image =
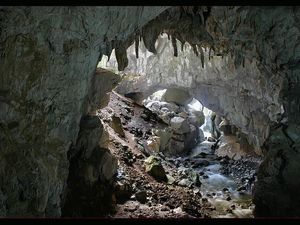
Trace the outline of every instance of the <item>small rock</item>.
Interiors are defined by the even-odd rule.
[[[231,213],[233,212],[232,209],[226,209],[226,212]]]
[[[134,156],[138,159],[144,159],[144,156],[141,154],[137,154]]]
[[[208,136],[207,141],[212,142],[216,142],[216,141],[213,137],[209,137]]]
[[[165,173],[165,171],[162,165],[161,164],[160,160],[157,157],[153,156],[149,156],[145,161],[146,172],[153,176],[156,180],[161,181],[167,181],[167,177]]]
[[[228,164],[228,159],[227,158],[223,158],[220,160],[220,164]]]
[[[115,188],[115,193],[116,199],[118,203],[122,203],[129,199],[131,199],[130,198],[132,194],[132,189],[133,189],[129,182],[125,180],[126,181],[120,182],[118,181]]]
[[[229,189],[225,187],[225,188],[222,189],[223,192],[229,192]]]
[[[138,202],[139,200],[139,202],[144,204],[145,202],[146,204],[147,199],[147,195],[146,191],[142,190],[144,191],[139,191],[135,193],[135,197]]]
[[[182,208],[180,207],[173,209],[173,212],[177,214],[182,214],[183,212]]]
[[[162,195],[164,196],[160,196],[160,200],[162,201],[166,201],[170,198],[166,195]]]
[[[202,203],[207,203],[209,201],[207,200],[209,199],[205,198],[200,199],[202,200]]]
[[[231,207],[230,208],[233,210],[237,207],[233,204],[229,206]]]
[[[210,209],[212,211],[216,210],[216,207],[214,206],[212,206],[207,209]]]
[[[230,195],[229,197],[228,195],[226,198],[226,201],[230,201],[231,199]]]
[[[241,186],[237,188],[237,191],[245,191],[246,189],[246,187],[242,186]]]
[[[193,163],[195,164],[193,166],[194,168],[199,167],[204,167],[209,165],[210,164],[208,160],[199,160]]]
[[[136,204],[131,204],[127,206],[124,210],[124,211],[133,212],[137,210],[139,206]]]
[[[194,158],[205,158],[208,154],[204,152],[202,152],[198,154],[193,157]]]
[[[147,114],[143,113],[139,116],[142,118],[146,121],[149,121],[150,119],[150,118]]]
[[[200,189],[199,188],[195,188],[193,191],[194,194],[201,195]]]
[[[198,173],[197,173],[193,170],[187,170],[187,173],[189,174],[187,174],[189,178],[193,183],[194,185],[200,187],[202,183],[200,181]]]
[[[212,195],[208,193],[209,194],[206,194],[207,197],[212,198]]]
[[[164,206],[159,210],[162,211],[169,211],[169,207],[165,206]]]
[[[121,119],[118,117],[114,115],[112,116],[112,120],[110,124],[110,125],[117,134],[122,137],[125,137],[125,134],[122,127]]]
[[[167,175],[167,183],[171,185],[175,182],[175,178],[167,174],[166,177]]]
[[[184,188],[184,186],[189,187],[191,187],[193,183],[193,182],[188,179],[182,179],[178,184],[179,186],[183,186]]]

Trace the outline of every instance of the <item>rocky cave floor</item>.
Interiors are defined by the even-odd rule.
[[[151,128],[155,128],[163,125],[156,115],[146,108],[136,104],[131,100],[112,91],[108,106],[97,112],[109,136],[108,146],[113,155],[118,159],[118,172],[116,179],[113,198],[115,209],[108,217],[119,218],[234,218],[252,218],[254,206],[251,200],[251,190],[256,177],[256,171],[261,159],[253,156],[243,157],[238,160],[233,160],[226,157],[218,157],[211,148],[216,142],[203,141],[196,150],[185,156],[170,158],[165,156],[160,152],[149,152],[143,147],[145,142],[151,135]],[[169,181],[158,181],[146,172],[144,162],[149,155],[155,155],[161,162]]]

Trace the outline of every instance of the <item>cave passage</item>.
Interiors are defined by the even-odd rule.
[[[3,6],[0,12],[0,217],[43,217],[168,218],[205,218],[300,217],[300,212],[300,146],[300,41],[300,11],[298,6],[95,6],[75,7]]]
[[[128,66],[123,71],[119,71],[114,50],[109,58],[104,56],[97,67],[116,73],[122,78],[121,82],[110,94],[110,98],[107,106],[97,111],[96,115],[100,118],[109,141],[108,148],[118,161],[113,194],[115,201],[114,212],[112,216],[117,218],[140,217],[178,218],[182,217],[239,218],[253,218],[252,188],[256,179],[256,171],[261,161],[261,156],[256,155],[239,128],[233,125],[225,118],[205,107],[194,97],[200,98],[188,92],[189,87],[180,87],[183,81],[168,83],[162,79],[165,75],[170,80],[169,74],[175,73],[173,69],[174,62],[169,62],[153,74],[147,70],[150,64],[159,64],[160,57],[168,57],[177,61],[188,58],[180,54],[175,57],[170,51],[173,47],[166,35],[162,34],[162,38],[157,40],[155,45],[157,49],[164,48],[156,55],[148,52],[141,41],[138,51],[142,52],[137,59],[130,54],[136,54],[135,42],[126,50],[129,57]],[[155,81],[156,73],[160,74],[160,83]],[[141,79],[144,83],[143,87],[139,86]],[[192,53],[188,59],[197,56]],[[187,51],[191,50],[191,46],[186,46]],[[161,90],[162,86],[169,87]]]

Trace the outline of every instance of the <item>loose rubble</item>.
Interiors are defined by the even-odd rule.
[[[253,205],[251,199],[251,190],[256,178],[256,171],[261,159],[242,157],[237,160],[232,159],[227,156],[218,156],[214,153],[219,146],[218,139],[211,138],[205,141],[198,141],[196,146],[178,154],[167,154],[164,147],[169,144],[165,139],[172,139],[176,136],[175,129],[181,127],[180,131],[188,132],[188,127],[194,126],[185,118],[174,115],[167,124],[160,117],[159,111],[153,112],[145,107],[136,104],[131,100],[113,92],[107,107],[97,112],[99,117],[102,121],[110,139],[109,150],[118,158],[118,172],[115,179],[114,195],[115,201],[115,213],[109,216],[116,218],[217,218],[221,217],[230,218],[253,217]],[[119,126],[111,127],[111,117],[119,117],[124,136],[119,134]],[[176,109],[175,105],[171,106]]]

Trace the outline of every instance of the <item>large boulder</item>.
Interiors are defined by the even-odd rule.
[[[108,105],[109,99],[109,93],[112,89],[116,87],[117,85],[121,80],[121,76],[107,70],[101,68],[97,68],[92,78],[91,87],[88,92],[87,101],[87,113],[92,114],[94,114],[96,110],[104,107]]]
[[[196,127],[190,124],[188,124],[189,128],[190,131],[186,133],[181,133],[175,132],[175,130],[171,127],[167,127],[163,129],[154,129],[153,132],[156,135],[160,138],[160,151],[164,153],[165,155],[170,156],[177,156],[181,155],[194,147],[198,142],[201,137],[199,134],[199,129]],[[204,139],[204,136],[202,136],[202,139]]]
[[[203,113],[196,115],[195,114],[188,117],[189,124],[190,123],[194,125],[197,127],[199,127],[203,125],[205,121],[205,117]]]
[[[204,135],[201,137],[199,134],[199,128],[194,126],[190,124],[190,132],[184,134],[184,147],[187,151],[188,150],[196,146],[196,144],[200,141],[199,138],[202,138],[203,141],[204,139]]]
[[[150,151],[155,152],[159,152],[160,148],[160,137],[156,136],[152,136],[148,141],[147,139],[147,147]]]
[[[122,124],[120,117],[119,117],[115,115],[114,115],[110,118],[112,119],[110,123],[110,125],[117,134],[121,137],[125,137],[125,134],[123,129]]]
[[[156,129],[153,131],[156,135],[160,137],[160,150],[163,151],[168,148],[169,143],[172,137],[173,133],[172,129],[169,127],[167,127],[163,129]]]
[[[170,120],[178,113],[180,109],[179,108],[175,103],[171,103],[155,100],[146,100],[145,102],[144,100],[145,107],[152,111],[153,113],[157,114],[160,119],[167,124],[170,124]]]
[[[230,135],[232,130],[231,126],[229,122],[229,121],[224,118],[220,124],[219,125],[219,130],[223,132],[225,136],[226,135]]]
[[[197,127],[198,127],[202,126],[205,122],[205,116],[203,112],[203,110],[195,108],[196,107],[191,107],[189,104],[186,108],[188,112],[189,116],[188,118],[189,122]]]
[[[221,134],[221,131],[219,129],[219,125],[222,121],[221,117],[214,112],[212,112],[211,116],[210,114],[211,124],[211,133],[212,137],[217,138],[219,138]]]
[[[185,119],[181,117],[173,117],[170,122],[170,124],[172,128],[176,133],[180,133],[181,134],[190,132],[190,127],[188,122],[187,119]]]
[[[237,160],[249,154],[249,149],[243,147],[245,146],[243,144],[242,146],[238,139],[235,135],[221,135],[220,140],[220,145],[216,151],[215,154],[222,157],[227,156],[232,159]]]
[[[192,99],[192,98],[188,92],[182,89],[176,88],[168,88],[162,97],[162,101],[163,100],[167,102],[173,102],[179,105],[185,105],[189,103]]]

